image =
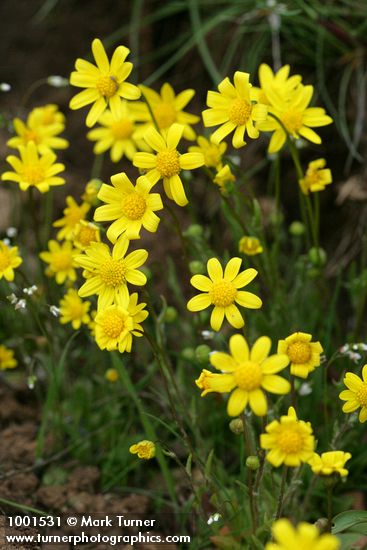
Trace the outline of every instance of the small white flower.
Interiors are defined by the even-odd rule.
[[[17,228],[13,227],[9,227],[6,231],[6,235],[10,238],[13,238],[17,236],[18,232]]]
[[[362,355],[356,352],[350,351],[348,354],[348,356],[353,362],[358,363],[358,361],[361,359]]]
[[[60,313],[60,309],[56,306],[55,305],[51,305],[49,308],[50,312],[53,316],[58,317]]]
[[[350,349],[349,344],[344,344],[339,350],[340,353],[343,354],[347,353],[349,350]]]
[[[11,88],[10,84],[3,82],[1,83],[0,84],[0,91],[5,92],[7,92],[11,90]]]
[[[26,309],[27,306],[26,301],[25,299],[20,299],[15,305],[15,310],[22,310]]]
[[[52,86],[57,88],[62,87],[66,87],[69,83],[68,79],[58,75],[52,75],[47,78],[47,83]]]
[[[218,513],[213,513],[209,518],[207,522],[208,525],[210,525],[215,522],[219,521],[219,518],[220,520],[222,516]]]
[[[23,289],[23,293],[29,296],[31,296],[37,291],[38,287],[36,285],[32,285],[31,287]]]
[[[207,330],[203,330],[201,333],[202,336],[204,340],[212,340],[214,336],[214,333],[211,331]]]
[[[3,241],[2,242],[7,246],[9,246],[11,244],[9,238],[5,238],[1,240]]]
[[[13,293],[8,296],[7,295],[7,300],[13,305],[15,305],[18,301],[18,300],[17,296]]]

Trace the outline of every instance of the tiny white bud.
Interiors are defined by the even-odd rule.
[[[35,382],[37,381],[37,377],[35,375],[31,375],[28,377],[27,384],[29,389],[32,390],[33,390],[35,386]]]
[[[53,316],[58,317],[60,313],[60,309],[56,306],[55,305],[51,305],[49,309],[50,309],[50,312]]]
[[[11,244],[9,239],[8,238],[4,238],[3,240],[2,238],[2,242],[7,246],[9,246]]]
[[[0,91],[4,92],[8,92],[12,89],[11,88],[10,84],[3,82],[1,83],[0,84]]]
[[[6,235],[10,238],[13,238],[17,236],[18,232],[17,228],[13,227],[9,227],[6,231]]]
[[[69,83],[68,79],[58,75],[52,75],[47,78],[47,83],[52,86],[57,88],[62,87],[66,87]]]
[[[15,305],[15,310],[19,310],[26,309],[26,300],[24,299],[20,299]]]
[[[311,385],[305,382],[306,383],[302,383],[298,391],[299,395],[304,396],[308,395],[312,393],[312,389]]]
[[[214,335],[215,334],[211,331],[207,330],[203,330],[201,333],[202,336],[204,340],[209,340],[213,339]]]
[[[207,524],[210,525],[214,522],[218,522],[221,517],[222,516],[218,513],[213,513],[208,519]]]

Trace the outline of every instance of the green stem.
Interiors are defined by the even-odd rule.
[[[0,503],[13,507],[24,511],[27,512],[33,513],[42,516],[47,516],[51,515],[49,513],[29,506],[17,503],[17,502],[0,497]]]
[[[332,510],[332,502],[333,490],[333,486],[332,488],[331,486],[327,488],[327,519],[328,517],[327,530],[329,532],[331,532],[332,526],[332,519],[333,515]]]
[[[249,469],[247,469],[247,476],[248,492],[252,522],[252,530],[253,534],[256,532],[258,524],[258,512],[254,493],[254,489],[253,472]],[[243,433],[244,437],[244,442],[246,450],[247,456],[252,456],[254,453],[252,447],[251,436],[249,430],[247,420],[244,412],[242,418],[244,429]]]
[[[276,520],[280,518],[281,516],[283,505],[285,488],[286,484],[287,475],[288,471],[288,467],[284,465],[282,475],[280,489],[277,506],[276,512],[274,518]]]
[[[135,387],[125,366],[118,355],[118,354],[113,353],[112,358],[114,365],[119,372],[122,384],[124,385],[136,407],[139,415],[140,420],[149,439],[157,442],[158,438],[153,425],[150,421],[148,416],[145,412],[140,398],[135,389]],[[156,450],[156,457],[161,469],[163,476],[165,480],[170,497],[176,506],[177,501],[174,483],[171,473],[163,453],[158,447]]]

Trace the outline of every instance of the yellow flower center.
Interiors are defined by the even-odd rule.
[[[247,123],[251,115],[252,110],[252,106],[249,102],[242,98],[236,98],[231,104],[229,110],[229,118],[232,122],[238,126],[241,126]]]
[[[67,212],[65,217],[65,221],[67,225],[71,225],[72,226],[76,225],[80,220],[84,218],[84,213],[82,209],[76,206],[75,207],[71,207],[67,209]]]
[[[213,145],[212,145],[207,148],[202,150],[202,151],[204,155],[205,165],[208,167],[217,167],[220,163],[221,159],[221,155],[217,146]]]
[[[260,364],[251,361],[247,361],[236,370],[234,372],[234,377],[238,387],[244,390],[249,391],[255,390],[261,386],[262,376],[262,370]]]
[[[72,257],[70,253],[71,252],[63,251],[59,251],[61,252],[56,252],[53,254],[52,261],[52,266],[55,271],[65,271],[69,270],[72,266]]]
[[[177,120],[176,113],[174,106],[171,103],[163,102],[155,106],[153,110],[153,113],[158,126],[161,129],[165,129],[170,127]]]
[[[96,236],[97,232],[94,228],[87,226],[82,226],[80,229],[78,236],[78,242],[85,247],[90,245],[90,243],[97,240]]]
[[[283,428],[278,437],[278,441],[277,442],[280,450],[286,454],[296,454],[300,452],[303,448],[304,444],[302,435],[298,431],[296,426],[291,426],[287,425],[287,426]]]
[[[84,310],[83,305],[81,300],[76,299],[71,303],[69,303],[68,307],[68,311],[70,316],[73,320],[76,319],[80,319],[84,314]]]
[[[212,284],[214,285],[210,288],[209,294],[212,304],[219,307],[227,307],[233,303],[237,293],[237,290],[231,282],[224,280]]]
[[[29,130],[27,130],[24,135],[24,140],[26,143],[32,141],[38,144],[40,140],[39,141],[39,136],[37,135],[35,131]]]
[[[360,386],[360,387],[356,392],[356,396],[361,405],[367,407],[367,382]]]
[[[102,76],[97,80],[96,85],[97,90],[99,91],[102,96],[109,98],[113,96],[114,96],[117,91],[119,86],[117,82],[115,77],[112,75],[108,75],[110,76]]]
[[[23,177],[26,182],[32,185],[35,185],[43,181],[45,177],[44,169],[40,166],[39,165],[37,166],[25,166],[23,170]]]
[[[100,268],[99,274],[101,279],[105,285],[109,287],[116,288],[127,282],[126,281],[125,276],[126,268],[123,262],[118,260],[111,259],[105,262]]]
[[[179,159],[179,154],[177,150],[166,150],[160,152],[157,154],[156,165],[158,170],[162,176],[168,178],[178,174],[181,171]]]
[[[124,318],[117,312],[110,312],[104,318],[101,323],[104,332],[106,336],[113,339],[118,338],[125,327]]]
[[[310,168],[310,169],[307,170],[305,177],[306,183],[310,186],[317,184],[318,184],[321,178],[318,170],[315,170]]]
[[[139,193],[133,192],[125,197],[122,202],[122,212],[128,219],[133,220],[138,220],[142,218],[146,210],[147,205],[145,200]]]
[[[128,119],[123,119],[116,122],[111,125],[111,131],[113,135],[116,139],[118,139],[122,140],[130,138],[133,132],[133,123]]]
[[[282,115],[281,120],[283,124],[289,133],[293,134],[297,134],[299,130],[303,124],[303,118],[302,113],[293,110],[289,110]]]
[[[311,354],[311,348],[308,342],[297,341],[289,345],[287,350],[287,354],[291,362],[297,364],[303,364],[309,361]]]
[[[11,264],[11,258],[10,253],[8,249],[4,247],[1,247],[0,252],[0,272],[3,271],[8,268]]]

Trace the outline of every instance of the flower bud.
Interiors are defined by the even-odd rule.
[[[201,237],[203,234],[203,228],[201,225],[197,224],[191,224],[186,230],[184,233],[186,237],[196,238]]]
[[[251,470],[254,471],[258,470],[260,466],[260,462],[258,457],[254,455],[251,455],[247,457],[246,462],[246,467]]]
[[[200,344],[195,350],[195,356],[199,364],[207,364],[209,361],[209,356],[211,352],[211,349],[205,344]]]
[[[187,347],[188,348],[184,348],[181,353],[182,358],[189,361],[194,361],[195,359],[195,351],[193,348]]]
[[[316,267],[321,267],[325,265],[327,261],[327,256],[325,250],[319,247],[319,248],[314,247],[309,250],[308,257],[311,263]]]
[[[298,221],[295,221],[291,223],[289,227],[289,233],[293,236],[297,237],[301,236],[305,234],[306,228],[304,224],[302,222]]]
[[[229,426],[230,429],[234,434],[239,435],[244,432],[244,427],[243,422],[241,418],[235,418],[230,421]]]
[[[166,309],[164,316],[164,321],[167,323],[173,323],[177,318],[178,314],[176,308],[175,308],[172,306],[168,306]]]
[[[205,265],[202,263],[204,262],[194,260],[189,263],[189,267],[190,273],[194,275],[197,274],[203,274],[205,271]]]
[[[116,368],[110,368],[106,371],[105,376],[106,380],[107,380],[112,383],[116,382],[119,378],[119,374]]]

